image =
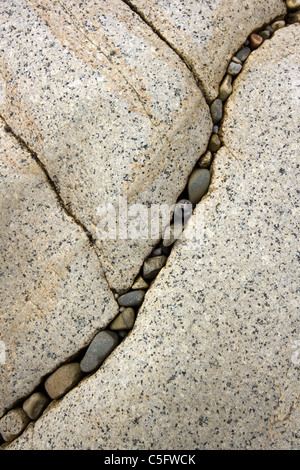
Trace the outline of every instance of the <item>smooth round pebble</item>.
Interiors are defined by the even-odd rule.
[[[286,0],[286,4],[288,9],[295,10],[300,8],[300,0]]]
[[[250,54],[251,53],[251,49],[248,47],[243,47],[236,55],[236,56],[242,63],[246,61],[246,60]]]
[[[263,42],[263,38],[257,34],[253,33],[254,34],[251,34],[249,39],[250,43],[250,48],[253,50],[257,49]]]
[[[213,155],[212,156],[212,152],[209,150],[205,152],[205,153],[200,159],[198,163],[198,166],[203,169],[205,168],[209,168],[211,164]]]
[[[167,257],[163,255],[162,256],[152,257],[154,258],[149,258],[144,262],[143,267],[143,277],[148,280],[151,280],[155,278],[158,273],[162,268],[165,264],[167,259]]]
[[[48,405],[49,401],[48,397],[42,393],[40,392],[36,392],[31,395],[23,404],[23,409],[26,413],[32,420],[36,420],[42,413],[46,406]]]
[[[227,74],[220,86],[218,99],[219,98],[223,101],[225,101],[232,92],[232,76]]]
[[[217,152],[221,146],[221,142],[219,136],[217,134],[213,134],[210,139],[209,144],[209,150],[212,152]]]
[[[285,27],[285,23],[286,24],[284,20],[278,20],[280,21],[276,21],[271,24],[272,27],[274,31],[275,31],[284,27]]]
[[[47,378],[44,385],[46,391],[51,399],[59,399],[75,386],[80,380],[83,376],[82,372],[80,368],[79,363],[73,362],[64,365],[60,367]]]
[[[193,204],[197,204],[206,192],[209,186],[210,182],[210,174],[209,170],[205,169],[195,169],[191,175],[188,182],[188,189],[189,199]]]
[[[242,69],[242,64],[233,62],[230,62],[229,66],[228,67],[227,71],[229,75],[234,76],[238,75]]]
[[[117,345],[119,341],[118,334],[112,331],[103,330],[94,337],[87,350],[83,358],[80,363],[80,368],[82,372],[89,373],[99,368],[102,363],[105,359],[112,351]]]
[[[218,124],[222,118],[223,112],[223,105],[221,99],[218,99],[218,98],[214,101],[213,101],[210,107],[211,114],[212,118],[214,124]]]
[[[145,292],[142,290],[133,290],[122,295],[118,298],[118,302],[120,306],[129,307],[139,307],[142,303],[144,298]]]

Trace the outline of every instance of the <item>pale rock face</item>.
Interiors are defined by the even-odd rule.
[[[89,343],[98,328],[104,327],[118,314],[118,307],[104,277],[101,265],[83,230],[62,209],[42,170],[29,153],[20,146],[16,139],[5,131],[1,122],[0,131],[0,163],[1,167],[0,190],[1,219],[0,246],[1,259],[0,272],[1,282],[0,286],[1,322],[0,340],[5,344],[5,363],[0,365],[0,416],[20,399],[26,397],[39,384],[41,379]]]
[[[82,9],[75,1],[4,0],[1,4],[0,21],[1,50],[0,112],[12,128],[37,155],[46,168],[65,204],[95,238],[106,276],[111,287],[120,292],[129,288],[138,272],[144,259],[158,240],[132,238],[112,240],[104,240],[99,231],[102,213],[99,207],[104,205],[111,211],[119,209],[120,197],[127,198],[128,205],[142,203],[148,206],[152,203],[173,204],[184,187],[188,176],[197,160],[205,150],[212,126],[208,107],[188,68],[170,48],[121,0],[88,0]]]
[[[138,9],[145,18],[183,58],[193,71],[200,83],[202,89],[210,101],[216,98],[218,94],[218,87],[232,56],[240,47],[252,31],[261,27],[279,16],[284,15],[286,11],[285,3],[281,0],[268,0],[264,1],[258,0],[184,0],[154,0],[145,2],[144,0],[130,0],[131,4]]]
[[[297,259],[299,208],[299,147],[297,129],[299,125],[299,53],[300,27],[295,25],[275,33],[272,39],[253,54],[235,84],[223,126],[224,147],[218,152],[214,161],[212,183],[207,194],[198,205],[187,225],[184,239],[177,242],[164,269],[160,273],[146,296],[132,332],[110,357],[99,371],[79,385],[11,445],[10,449],[185,449],[297,449],[299,428],[299,327],[297,290],[300,272]]]

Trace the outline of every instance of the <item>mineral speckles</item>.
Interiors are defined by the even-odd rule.
[[[21,433],[30,421],[30,419],[22,408],[18,407],[8,412],[0,421],[0,433],[5,441],[11,441],[21,434]]]

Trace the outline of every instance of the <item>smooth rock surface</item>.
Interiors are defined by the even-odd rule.
[[[0,188],[1,221],[0,242],[0,253],[1,257],[0,278],[0,340],[4,342],[6,359],[5,364],[0,363],[0,416],[20,399],[29,395],[40,382],[42,378],[50,373],[79,350],[88,344],[97,329],[105,326],[118,314],[118,307],[104,277],[100,262],[85,233],[61,207],[42,170],[29,153],[20,146],[15,137],[4,131],[3,121],[0,121],[0,163],[1,167]]]
[[[129,288],[139,271],[145,257],[149,255],[158,240],[131,238],[122,232],[120,224],[118,233],[107,239],[107,228],[103,221],[102,210],[108,210],[110,221],[114,212],[124,214],[123,205],[159,203],[172,204],[183,189],[187,178],[197,160],[205,150],[211,129],[209,109],[190,71],[175,53],[121,0],[86,0],[83,5],[75,0],[62,1],[52,0],[3,0],[0,4],[0,61],[1,65],[0,86],[0,112],[17,135],[21,136],[45,166],[65,204],[95,238],[105,273],[111,288],[122,293]]]
[[[78,362],[73,362],[65,364],[60,367],[47,378],[44,385],[47,392],[51,399],[59,399],[75,386],[82,379],[83,375]]]
[[[251,32],[274,20],[277,16],[284,15],[286,11],[285,3],[281,0],[229,0],[154,0],[150,1],[138,0],[130,0],[131,4],[135,6],[143,15],[179,53],[193,70],[200,81],[201,86],[210,101],[217,97],[219,83],[224,75],[230,59],[245,41]]]
[[[116,333],[106,330],[105,330],[98,333],[93,339],[80,363],[80,368],[83,372],[88,373],[93,371],[100,366],[105,359],[118,344],[118,336]]]
[[[235,85],[235,91],[228,101],[229,111],[223,125],[224,146],[216,155],[213,165],[213,179],[207,196],[197,207],[187,225],[186,240],[177,243],[164,270],[160,273],[146,296],[132,332],[99,371],[82,383],[7,448],[14,449],[171,449],[299,449],[299,319],[297,309],[299,304],[298,283],[300,275],[297,254],[299,235],[299,144],[296,129],[299,125],[299,27],[292,26],[278,32],[249,58]],[[192,238],[193,230],[200,227],[202,235]]]
[[[134,290],[120,296],[118,300],[119,305],[125,307],[138,307],[142,304],[144,297],[145,293],[144,290]]]

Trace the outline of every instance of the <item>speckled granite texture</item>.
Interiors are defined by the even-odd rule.
[[[187,226],[185,240],[177,242],[166,264],[147,293],[133,331],[108,359],[100,370],[85,380],[45,414],[8,448],[13,449],[285,449],[299,449],[299,320],[297,316],[299,269],[297,254],[299,230],[299,132],[299,54],[300,26],[294,25],[276,32],[272,39],[253,54],[234,86],[234,92],[228,103],[223,128],[224,146],[218,153],[213,165],[213,178],[208,194],[198,205]],[[200,226],[202,236],[195,238],[186,236]]]
[[[200,82],[201,86],[209,100],[216,99],[218,92],[218,87],[232,56],[253,30],[258,29],[267,24],[275,17],[282,15],[287,11],[284,1],[280,0],[189,0],[153,0],[149,1],[139,0],[128,0],[143,16],[170,44],[185,60],[193,70]]]
[[[0,267],[0,302],[1,308],[0,325],[0,339],[5,345],[6,364],[0,364],[0,416],[19,399],[25,397],[39,384],[41,379],[75,354],[91,340],[97,330],[106,326],[117,313],[118,307],[104,277],[100,263],[84,232],[61,207],[42,170],[29,153],[21,147],[13,136],[5,132],[2,120],[0,126],[0,164],[1,168],[0,189],[1,222],[0,243],[1,262]]]
[[[156,241],[147,239],[101,240],[96,232],[101,216],[98,211],[99,204],[112,204],[117,210],[120,196],[126,197],[129,203],[174,203],[184,187],[188,176],[197,160],[205,150],[212,126],[208,107],[191,73],[183,62],[122,0],[86,0],[82,9],[76,1],[36,0],[2,0],[0,7],[0,55],[1,65],[0,88],[0,112],[12,128],[38,156],[46,167],[65,204],[96,238],[106,276],[111,287],[119,291],[129,289],[144,259],[150,252]]]

